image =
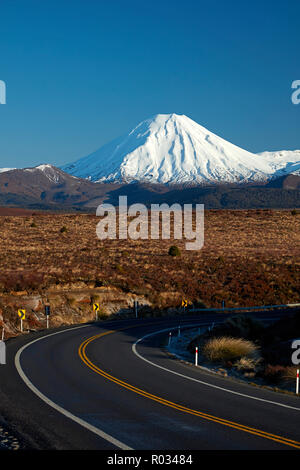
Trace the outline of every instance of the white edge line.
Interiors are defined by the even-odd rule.
[[[15,365],[18,372],[21,377],[25,383],[29,388],[34,393],[42,400],[47,404],[68,418],[92,432],[98,436],[114,445],[119,448],[123,450],[133,450],[133,449],[101,430],[97,428],[85,421],[58,405],[47,397],[36,388],[28,378],[24,372],[21,366],[20,361],[20,357],[23,351],[32,344],[54,335],[63,333],[80,328],[86,327],[91,325],[84,325],[81,326],[49,334],[45,336],[36,339],[26,344],[17,351],[15,358]]]
[[[217,389],[236,395],[251,399],[268,403],[274,405],[298,411],[300,411],[300,408],[298,408],[269,400],[252,396],[231,390],[209,383],[194,378],[166,368],[157,364],[156,364],[142,356],[138,353],[136,348],[137,344],[141,342],[147,338],[165,332],[172,330],[175,330],[179,327],[173,327],[154,332],[146,335],[136,341],[132,346],[132,350],[134,354],[142,360],[150,364],[151,365],[181,377],[195,382],[200,383],[209,387]],[[193,324],[191,325],[184,325],[184,328],[199,326],[199,324]]]

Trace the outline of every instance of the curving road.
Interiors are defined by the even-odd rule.
[[[172,327],[211,323],[220,320],[220,314],[209,314],[172,319],[138,320],[117,321],[84,325],[69,329],[38,333],[8,341],[7,348],[8,365],[1,367],[1,385],[0,390],[1,412],[16,433],[23,438],[24,444],[30,448],[55,449],[127,449],[184,450],[225,449],[229,450],[268,449],[300,449],[300,400],[296,397],[261,389],[204,371],[170,358],[161,347]],[[262,313],[263,317],[272,317],[275,313]]]

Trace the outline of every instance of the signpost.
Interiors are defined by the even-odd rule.
[[[181,304],[184,309],[184,314],[185,312],[185,310],[188,304],[188,301],[185,299],[183,299],[182,302],[182,304]]]
[[[47,326],[47,330],[49,327],[49,323],[50,309],[50,305],[45,305],[45,311]]]
[[[24,309],[18,309],[18,316],[20,317],[21,325],[20,324],[21,328],[21,332],[23,332],[23,321],[25,318],[26,310]]]
[[[100,310],[100,306],[99,303],[93,303],[93,311],[95,311],[95,318],[96,322],[98,318],[98,311]]]

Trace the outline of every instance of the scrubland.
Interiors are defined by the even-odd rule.
[[[227,306],[247,306],[263,304],[276,304],[299,301],[299,290],[300,216],[291,211],[273,210],[223,211],[205,211],[205,245],[200,251],[185,251],[185,240],[99,240],[96,235],[97,217],[92,215],[37,214],[20,216],[0,216],[0,292],[5,293],[21,291],[40,292],[49,289],[71,289],[110,286],[125,292],[144,296],[153,305],[160,308],[177,306],[183,297],[192,302],[199,302],[208,307],[219,307],[224,300]],[[181,256],[170,256],[168,252],[171,245],[179,246]]]

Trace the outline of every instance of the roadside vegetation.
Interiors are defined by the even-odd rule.
[[[259,384],[266,384],[293,391],[295,387],[296,371],[299,366],[293,365],[291,358],[293,351],[291,347],[293,341],[300,337],[300,309],[295,315],[288,315],[284,318],[271,324],[267,325],[247,315],[241,314],[231,316],[223,323],[195,338],[190,342],[188,349],[193,354],[195,350],[195,346],[199,346],[201,364],[225,368],[229,375],[245,377]]]
[[[180,250],[176,245],[172,245],[169,249],[168,255],[169,254],[171,256],[181,256],[181,254]]]
[[[183,298],[195,304],[208,307],[221,307],[224,301],[227,307],[290,303],[299,301],[299,244],[300,218],[291,214],[291,210],[214,210],[205,212],[205,245],[200,251],[186,251],[184,240],[98,240],[95,231],[99,218],[93,215],[81,214],[55,214],[39,213],[21,216],[0,216],[0,294],[20,292],[33,293],[44,293],[51,289],[111,287],[126,293],[142,296],[155,308],[174,308],[180,305]]]
[[[246,362],[247,357],[254,353],[258,348],[251,342],[241,338],[225,337],[219,337],[217,338],[213,338],[207,341],[202,348],[202,352],[205,357],[211,361],[231,361],[236,360],[241,358]]]

